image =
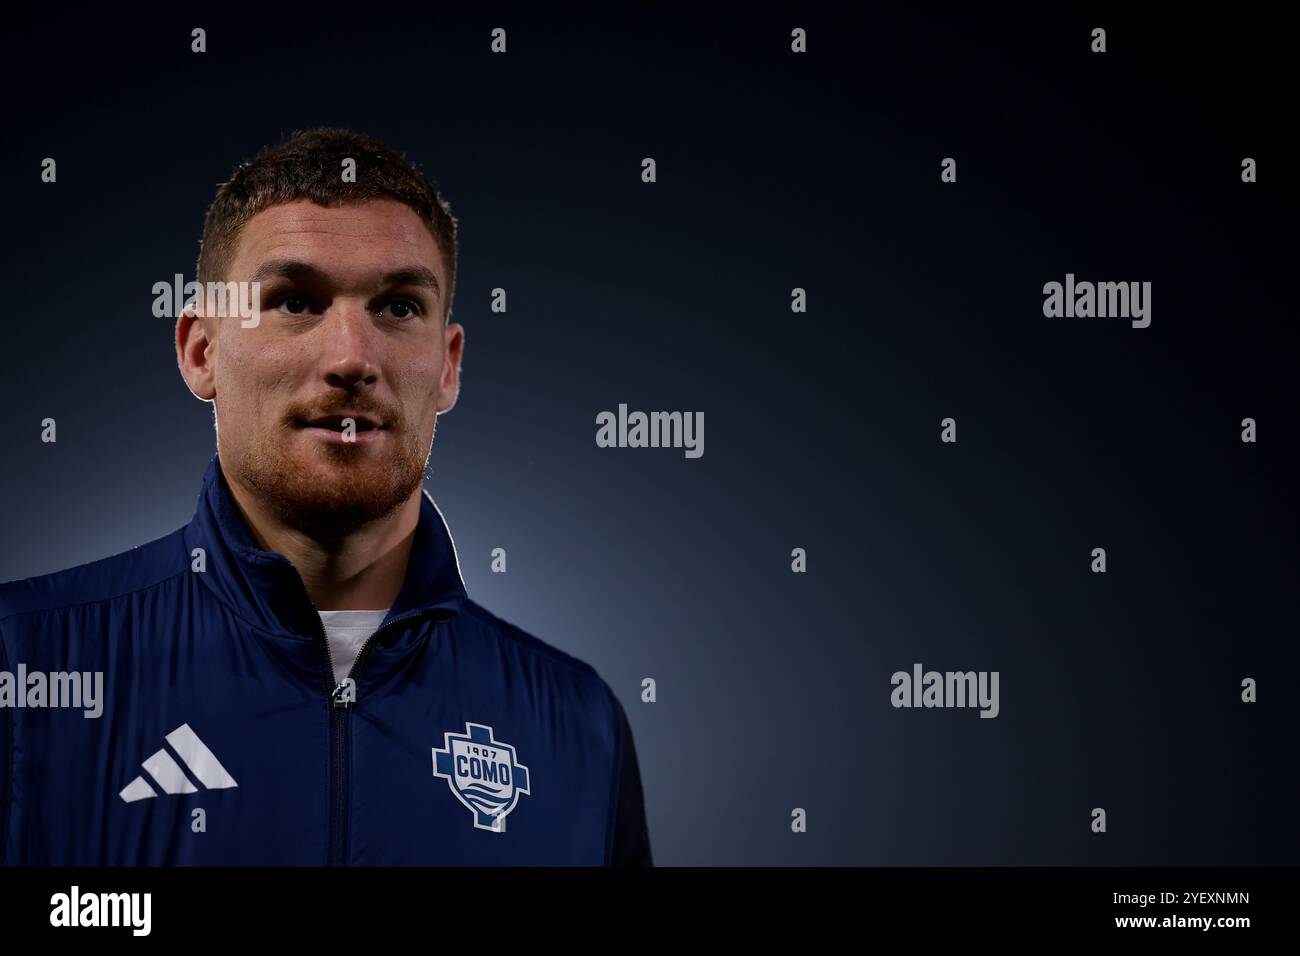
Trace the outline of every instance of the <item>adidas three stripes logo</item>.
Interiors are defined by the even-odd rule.
[[[187,723],[165,736],[166,741],[193,777],[204,789],[222,789],[238,787],[237,783]],[[141,763],[146,773],[167,794],[193,793],[199,791],[167,748],[162,748]],[[120,793],[120,798],[129,803],[159,795],[143,774],[133,779]]]

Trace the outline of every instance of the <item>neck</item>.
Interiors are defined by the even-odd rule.
[[[403,585],[420,512],[421,496],[420,489],[389,515],[341,535],[324,535],[289,526],[246,489],[227,475],[227,484],[259,548],[284,555],[298,571],[317,610],[386,609],[393,605]]]

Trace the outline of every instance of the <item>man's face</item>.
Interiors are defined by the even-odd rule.
[[[342,532],[391,513],[420,487],[439,415],[455,403],[463,333],[459,325],[444,326],[447,280],[442,255],[427,227],[409,206],[385,200],[325,209],[306,200],[274,206],[257,214],[245,225],[225,280],[261,283],[260,322],[245,328],[237,318],[203,320],[210,339],[211,385],[216,408],[219,456],[226,474],[252,492],[291,526],[307,532]],[[354,440],[345,440],[344,418],[355,420]]]

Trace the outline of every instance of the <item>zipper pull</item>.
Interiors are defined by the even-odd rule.
[[[351,677],[347,678],[335,688],[332,694],[332,705],[336,708],[346,708],[351,703],[355,702],[356,697],[355,688],[355,682]]]

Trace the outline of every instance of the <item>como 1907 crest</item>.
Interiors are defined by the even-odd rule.
[[[520,794],[530,794],[528,768],[517,763],[513,746],[494,740],[491,726],[466,722],[466,735],[445,732],[445,749],[433,748],[433,776],[446,778],[453,793],[472,813],[474,827],[495,832],[505,832],[506,818],[516,805]]]

